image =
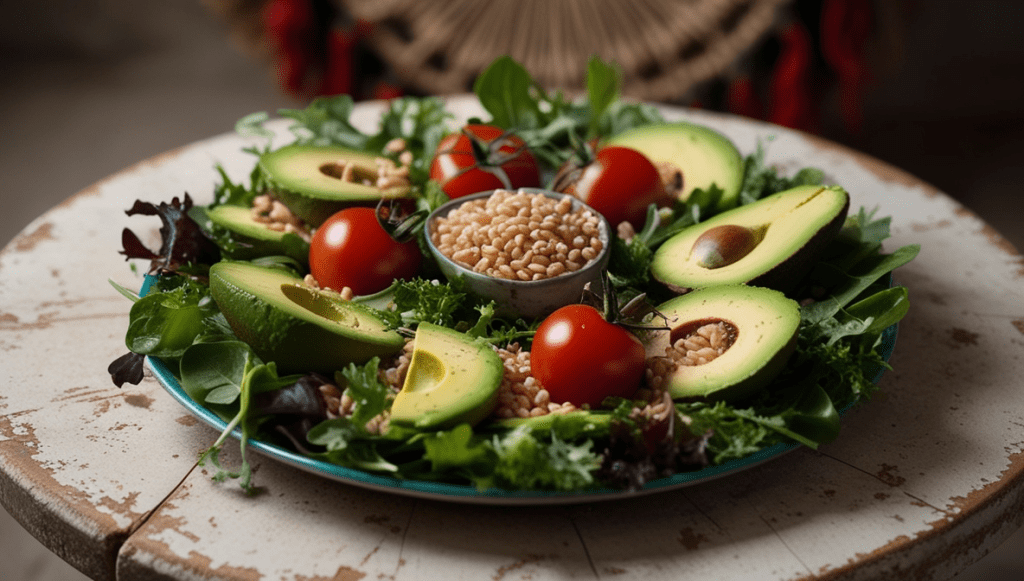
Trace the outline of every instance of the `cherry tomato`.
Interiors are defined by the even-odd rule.
[[[608,396],[630,397],[638,388],[645,369],[645,351],[641,342],[629,331],[606,320],[597,309],[588,305],[574,304],[560,308],[547,317],[536,330],[531,351],[532,374],[550,394],[551,401],[561,403],[568,401],[578,406],[586,404],[596,408]]]
[[[422,257],[420,250],[415,240],[401,243],[392,238],[379,223],[375,209],[367,207],[352,207],[339,211],[326,220],[314,233],[310,247],[309,260],[311,273],[321,287],[327,287],[338,290],[348,287],[357,295],[371,294],[387,288],[395,279],[412,278],[418,271]]]
[[[580,199],[603,215],[613,227],[626,220],[638,230],[644,226],[648,206],[652,203],[662,206],[672,205],[674,197],[668,193],[657,169],[647,157],[634,149],[618,146],[609,146],[597,150],[592,161],[584,166],[566,166],[560,171],[554,186],[557,191],[568,193]]]
[[[537,162],[522,139],[495,126],[487,125],[467,125],[459,132],[446,136],[439,144],[430,168],[430,177],[439,183],[447,195],[452,199],[483,191],[500,188],[513,190],[523,187],[540,187],[540,176]]]

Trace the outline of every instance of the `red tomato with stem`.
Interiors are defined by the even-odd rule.
[[[459,132],[446,136],[439,144],[430,168],[430,178],[441,184],[442,189],[452,199],[491,189],[505,189],[512,190],[524,187],[540,187],[540,176],[537,161],[522,139],[498,127],[489,125],[467,125]]]
[[[407,279],[416,275],[422,259],[422,255],[416,241],[398,242],[379,224],[376,209],[367,207],[354,207],[341,210],[330,217],[316,230],[311,241],[309,257],[310,271],[320,286],[340,290],[347,286],[357,295],[371,294],[385,289],[396,279]]]
[[[533,375],[549,393],[552,402],[570,402],[577,406],[586,404],[595,409],[608,396],[629,397],[639,388],[645,368],[645,349],[637,337],[624,328],[607,321],[596,308],[581,303],[561,307],[543,320],[535,334],[531,351],[531,366]]]
[[[578,198],[603,215],[613,227],[624,221],[628,222],[639,231],[645,224],[648,206],[653,203],[659,206],[669,206],[676,200],[667,190],[656,167],[645,155],[633,149],[620,146],[609,146],[597,150],[590,161],[581,166],[569,166],[562,169],[556,179],[554,188],[558,191],[570,194]]]

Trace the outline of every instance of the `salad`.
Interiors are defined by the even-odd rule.
[[[589,63],[586,94],[577,99],[543,91],[517,62],[501,57],[482,73],[473,89],[488,117],[457,126],[438,97],[406,97],[389,100],[375,132],[361,132],[350,121],[354,103],[348,96],[319,98],[305,108],[278,112],[292,122],[293,143],[274,147],[265,112],[242,118],[236,130],[267,141],[255,149],[248,182],[232,180],[221,167],[210,205],[196,205],[188,195],[158,204],[137,201],[127,214],[160,217],[162,246],[153,251],[125,228],[122,255],[149,262],[144,293],[113,285],[133,302],[126,334],[127,353],[108,367],[115,385],[141,382],[146,357],[161,360],[191,400],[224,420],[225,430],[199,460],[254,491],[246,449],[252,439],[278,445],[315,460],[397,480],[468,485],[480,490],[581,492],[642,489],[653,481],[750,457],[779,443],[816,447],[838,437],[841,411],[871,398],[877,373],[888,368],[885,340],[908,310],[908,290],[892,284],[890,272],[917,256],[915,244],[884,253],[890,220],[864,208],[850,208],[849,194],[811,167],[786,177],[764,163],[764,148],[742,155],[726,137],[706,126],[667,121],[650,105],[620,99],[618,70],[596,59]],[[513,309],[486,288],[527,293],[541,285],[579,284],[570,300],[536,312]],[[241,430],[241,466],[223,466],[218,455],[234,430]]]

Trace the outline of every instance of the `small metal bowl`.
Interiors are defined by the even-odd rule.
[[[426,241],[442,272],[448,280],[462,278],[468,290],[486,300],[495,300],[497,313],[503,316],[520,317],[527,319],[542,317],[565,305],[580,302],[586,284],[592,282],[599,288],[602,274],[608,263],[610,255],[610,228],[606,220],[600,214],[578,199],[572,196],[573,212],[583,208],[591,211],[599,218],[598,234],[603,246],[598,256],[578,270],[535,281],[527,281],[504,279],[477,272],[458,263],[445,255],[433,244],[432,236],[438,217],[445,217],[454,209],[469,201],[489,197],[496,190],[489,190],[449,201],[432,212],[427,219]],[[564,198],[564,194],[538,188],[519,188],[516,192],[538,193],[554,199]]]

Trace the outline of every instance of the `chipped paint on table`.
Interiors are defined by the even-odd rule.
[[[801,449],[741,474],[687,488],[617,501],[554,507],[491,507],[415,499],[351,487],[257,457],[259,494],[247,498],[234,483],[215,483],[194,459],[217,435],[191,417],[152,379],[119,389],[110,384],[105,365],[124,351],[123,337],[130,303],[112,289],[106,278],[133,289],[142,282],[118,255],[122,227],[140,230],[140,220],[123,214],[136,198],[160,202],[187,192],[201,204],[211,198],[217,162],[241,180],[253,162],[240,148],[253,144],[233,135],[213,138],[141,163],[82,192],[28,225],[0,254],[0,501],[30,532],[66,560],[96,579],[535,579],[879,579],[942,579],[954,575],[1024,524],[1024,411],[1019,403],[1024,354],[1024,259],[1000,235],[949,197],[895,168],[828,142],[781,128],[703,112],[665,109],[669,118],[687,118],[717,126],[746,153],[770,135],[766,157],[786,172],[811,162],[850,192],[854,204],[892,216],[891,247],[920,242],[921,255],[896,273],[897,282],[910,288],[912,309],[901,325],[896,351],[877,398],[846,415],[840,439],[816,451]],[[356,123],[370,129],[380,107],[361,104]],[[450,102],[462,118],[480,113],[462,98]],[[237,461],[237,450],[227,450],[224,461]]]

